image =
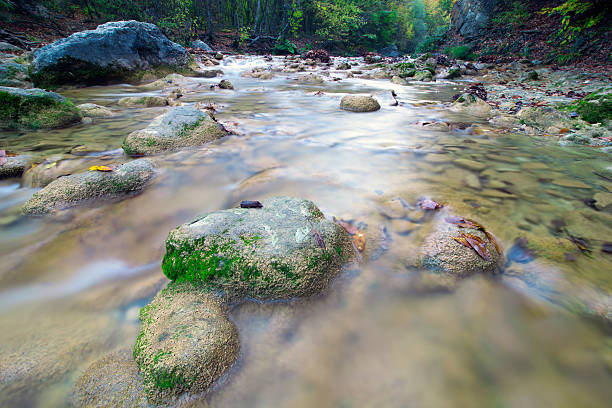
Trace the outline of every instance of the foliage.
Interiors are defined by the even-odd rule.
[[[491,21],[494,25],[499,26],[517,26],[522,27],[527,19],[531,16],[527,8],[527,4],[521,1],[515,1],[511,4],[510,9],[503,11],[494,17],[493,17]]]
[[[457,46],[452,46],[445,48],[444,53],[456,59],[466,60],[470,61],[471,60],[475,60],[476,56],[473,52],[471,47],[467,45],[455,45]]]
[[[571,105],[568,105],[565,109],[577,112],[584,121],[591,123],[598,123],[607,124],[612,118],[612,94],[601,94],[593,93]]]
[[[560,45],[564,45],[575,40],[585,30],[593,27],[600,23],[605,15],[604,7],[596,7],[597,1],[568,0],[558,6],[553,8],[543,8],[540,12],[541,14],[552,15],[557,14],[561,16],[561,26],[555,35],[556,39],[560,41]],[[607,9],[611,8],[608,4]]]
[[[297,46],[293,43],[291,42],[287,39],[279,39],[276,43],[274,49],[277,54],[295,54],[297,50]]]

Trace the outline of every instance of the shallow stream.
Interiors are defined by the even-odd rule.
[[[399,86],[384,80],[346,79],[311,85],[294,81],[298,74],[279,73],[269,81],[240,77],[241,71],[270,64],[260,57],[229,57],[220,66],[237,90],[210,89],[221,78],[188,80],[183,103],[217,103],[217,117],[237,132],[205,147],[159,156],[160,173],[144,192],[121,201],[99,202],[44,218],[21,217],[19,208],[36,190],[17,178],[0,182],[0,406],[64,407],[69,403],[74,382],[90,363],[111,350],[131,349],[139,329],[138,312],[167,282],[159,268],[168,232],[196,215],[275,195],[295,196],[313,200],[326,215],[352,221],[366,233],[368,250],[359,265],[346,268],[323,296],[285,303],[245,303],[231,312],[239,329],[242,346],[239,361],[213,390],[191,402],[194,406],[243,407],[608,407],[612,397],[612,337],[602,322],[584,316],[585,303],[604,314],[612,311],[612,255],[602,252],[602,245],[612,240],[612,215],[587,205],[596,193],[612,192],[611,156],[589,147],[561,147],[555,139],[503,132],[473,118],[453,114],[443,104],[465,84],[444,82]],[[432,198],[464,216],[474,218],[496,234],[510,258],[502,276],[467,278],[452,292],[419,290],[409,259],[424,238],[418,233],[428,220],[413,206],[420,197]],[[128,85],[73,89],[62,93],[77,103],[91,102],[111,107],[118,115],[60,130],[0,133],[0,149],[32,153],[39,161],[52,156],[79,159],[87,166],[126,160],[120,149],[123,138],[162,112],[164,108],[125,108],[114,104],[120,96],[161,94]],[[382,95],[380,112],[360,114],[339,110],[342,95],[386,92],[394,88],[401,105],[392,107]],[[415,122],[436,120],[474,124],[451,132],[426,131]],[[520,237],[539,247],[539,256],[529,263],[510,249]],[[588,241],[589,253],[558,244],[570,236]],[[409,208],[399,216],[392,202],[400,198]]]

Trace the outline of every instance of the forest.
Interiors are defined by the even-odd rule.
[[[175,34],[177,40],[186,44],[200,33],[211,33],[225,29],[233,30],[239,33],[241,42],[261,36],[272,36],[277,39],[279,48],[290,48],[294,39],[317,37],[328,47],[376,49],[394,43],[404,51],[414,51],[419,44],[438,38],[446,32],[450,18],[450,12],[456,0],[224,0],[43,0],[38,2],[51,10],[85,13],[89,18],[99,20],[122,20],[131,19],[155,23],[166,32]],[[5,8],[20,8],[19,2],[11,0],[0,0],[0,4]]]

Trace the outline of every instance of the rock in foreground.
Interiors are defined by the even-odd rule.
[[[166,242],[166,252],[162,264],[163,271],[170,280],[187,281],[213,289],[220,289],[231,297],[242,297],[247,296],[258,299],[284,299],[312,295],[324,289],[346,261],[354,256],[354,251],[350,237],[342,227],[326,219],[317,207],[310,201],[295,198],[277,197],[263,201],[263,208],[236,208],[214,212],[179,227],[170,233]]]
[[[192,107],[183,106],[170,109],[166,113],[155,118],[147,128],[133,132],[127,136],[123,143],[123,148],[126,154],[133,156],[148,155],[175,150],[186,147],[202,145],[227,135],[227,131],[220,126],[212,117]]]
[[[62,177],[53,181],[43,189],[32,196],[24,205],[22,209],[24,214],[33,215],[40,215],[60,209],[72,207],[94,199],[119,197],[129,193],[141,191],[155,174],[155,167],[152,161],[148,159],[141,159],[132,161],[121,166],[111,172],[105,172],[91,171]]]
[[[30,165],[31,161],[31,157],[27,155],[21,155],[15,156],[4,157],[5,162],[2,164],[0,164],[0,179],[8,178],[13,177],[20,177],[24,172],[26,168]]]
[[[30,128],[30,129],[63,127],[80,121],[81,117],[79,110],[71,101],[56,93],[35,88],[33,89],[24,89],[8,87],[0,87],[0,129],[21,128]]]
[[[186,72],[190,70],[191,57],[183,47],[167,39],[158,27],[152,24],[133,21],[118,21],[100,25],[96,29],[79,32],[37,50],[34,55],[31,76],[36,86],[53,87],[64,85],[86,85],[103,84],[122,81],[138,81],[148,77],[159,77],[171,72]]]
[[[487,102],[476,96],[469,93],[464,93],[457,98],[452,104],[450,108],[453,111],[481,117],[488,117],[491,112],[491,106]]]
[[[150,401],[157,403],[164,402],[185,392],[200,393],[204,391],[226,371],[236,360],[240,346],[237,328],[227,317],[225,307],[215,295],[194,288],[188,284],[170,283],[168,287],[157,294],[149,305],[141,309],[140,316],[142,327],[133,351],[133,356],[141,370],[145,390]]]
[[[341,101],[341,108],[348,111],[357,112],[372,112],[376,111],[380,109],[380,105],[377,100],[371,97],[367,96],[362,96],[348,95],[343,97]]]
[[[80,377],[75,385],[72,401],[74,406],[81,407],[110,407],[114,408],[151,407],[147,400],[144,390],[142,378],[138,370],[138,366],[127,351],[110,353],[96,361],[88,367],[84,374]]]

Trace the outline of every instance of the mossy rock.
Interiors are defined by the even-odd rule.
[[[156,404],[169,402],[173,398],[185,393],[200,393],[208,389],[236,360],[240,346],[237,328],[228,318],[224,304],[214,295],[188,284],[172,282],[163,290],[156,295],[152,302],[140,311],[141,331],[133,348],[133,356],[141,371],[145,390],[149,401]]]
[[[84,103],[86,104],[81,104],[77,106],[80,109],[83,116],[94,118],[98,118],[109,117],[113,116],[113,112],[109,109],[103,106],[91,103]]]
[[[76,382],[72,397],[72,404],[77,407],[100,408],[130,408],[134,407],[143,408],[153,407],[147,400],[139,367],[134,361],[128,350],[110,353],[92,363]]]
[[[199,146],[220,138],[227,135],[227,131],[214,120],[211,116],[192,107],[183,106],[170,109],[165,113],[155,118],[147,128],[130,133],[123,142],[123,148],[126,154],[133,156],[150,155],[167,151],[171,151],[186,147]]]
[[[339,271],[344,263],[354,257],[354,251],[350,237],[342,227],[326,219],[317,207],[310,201],[296,198],[278,197],[263,200],[263,208],[234,208],[211,213],[179,227],[170,233],[166,242],[166,252],[161,266],[167,278],[181,282],[185,281],[214,290],[220,290],[233,298],[249,297],[259,299],[286,299],[316,294],[327,287],[328,283]]]
[[[28,128],[30,129],[63,127],[81,121],[81,114],[78,108],[69,100],[58,94],[40,89],[24,89],[9,87],[0,87],[0,129]]]
[[[416,81],[428,82],[433,80],[433,75],[431,71],[429,70],[424,70],[416,72],[413,79]]]
[[[162,97],[158,96],[144,96],[140,97],[124,97],[118,100],[118,104],[122,106],[129,107],[160,107],[167,106],[168,102],[167,98]]]
[[[33,85],[29,82],[28,69],[25,65],[17,63],[13,61],[8,61],[0,64],[0,86],[14,87],[23,88],[29,88]]]
[[[88,171],[88,172],[61,177],[53,181],[40,191],[34,194],[24,205],[22,209],[23,213],[29,215],[42,215],[56,210],[75,206],[95,199],[112,198],[119,197],[131,193],[141,191],[155,174],[155,167],[152,161],[148,159],[142,159],[129,162],[110,172]]]
[[[468,93],[464,93],[457,98],[455,102],[452,103],[450,109],[453,111],[480,117],[488,117],[491,112],[491,106],[485,101],[481,99],[474,95]]]
[[[341,109],[353,112],[371,112],[378,111],[381,107],[377,100],[368,96],[348,95],[343,97],[340,105]]]

